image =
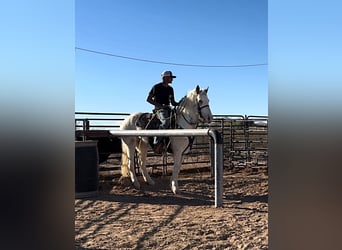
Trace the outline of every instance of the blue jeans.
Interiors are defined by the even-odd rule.
[[[170,108],[168,107],[166,108],[164,108],[160,109],[156,112],[157,116],[161,123],[159,127],[159,129],[168,129],[170,126]],[[154,144],[157,144],[164,138],[161,136],[157,137],[154,137]]]
[[[170,125],[170,112],[169,108],[162,108],[157,111],[157,116],[161,122],[160,126],[158,127],[161,129],[168,129]]]

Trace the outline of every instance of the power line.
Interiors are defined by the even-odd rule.
[[[268,64],[266,63],[252,64],[232,65],[211,65],[191,64],[176,63],[168,62],[158,61],[143,59],[137,58],[124,56],[115,54],[108,53],[92,50],[87,49],[78,47],[75,47],[76,50],[79,50],[92,53],[98,54],[115,57],[121,58],[138,61],[146,62],[150,63],[163,64],[180,66],[195,67],[210,67],[214,68],[232,67],[249,67],[264,66]]]

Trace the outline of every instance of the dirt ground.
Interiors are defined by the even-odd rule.
[[[152,176],[157,185],[149,186],[141,181],[142,187],[140,191],[136,190],[130,185],[120,182],[118,175],[112,180],[101,180],[99,187],[99,195],[89,198],[75,199],[75,249],[198,249],[268,249],[268,181],[267,170],[253,170],[224,170],[224,181],[223,208],[214,208],[214,180],[208,171],[181,171],[179,181],[181,193],[174,196],[169,187],[169,176],[163,176],[156,172]]]

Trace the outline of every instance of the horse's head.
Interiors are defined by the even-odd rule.
[[[196,96],[196,101],[198,106],[199,114],[202,120],[203,120],[202,122],[210,123],[211,122],[213,118],[209,104],[209,99],[207,95],[208,89],[208,88],[201,90],[198,84],[195,90],[197,95]]]

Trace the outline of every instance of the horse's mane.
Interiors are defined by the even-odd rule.
[[[195,100],[197,94],[196,89],[194,89],[190,91],[183,97],[181,99],[179,102],[179,106],[183,106],[185,104],[184,102],[188,99],[192,101],[196,101]]]
[[[191,100],[195,100],[193,99],[196,98],[197,94],[196,89],[192,89],[194,90],[189,91],[187,95],[185,96]]]

